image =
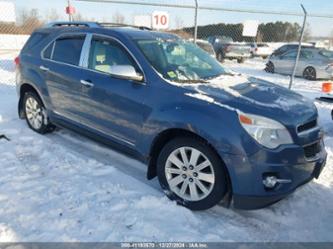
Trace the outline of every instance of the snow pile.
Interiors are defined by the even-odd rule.
[[[0,140],[0,241],[185,241],[332,241],[333,219],[333,123],[330,119],[330,112],[333,107],[328,104],[318,104],[320,119],[326,134],[326,147],[329,156],[327,165],[320,178],[303,187],[284,200],[268,208],[255,211],[243,211],[225,208],[218,206],[207,211],[193,212],[177,205],[166,198],[162,192],[156,180],[150,181],[145,180],[146,166],[88,139],[66,130],[60,130],[45,136],[38,135],[30,130],[25,123],[17,118],[17,99],[15,89],[9,82],[14,82],[13,66],[3,68],[3,61],[12,59],[1,56],[0,64],[0,133],[8,136],[12,141]],[[258,61],[253,61],[243,65],[229,64],[237,71],[249,73],[278,82],[286,82],[286,77],[267,74],[261,71],[262,63]],[[310,98],[314,92],[312,85],[318,84],[297,79],[297,88],[308,91]]]

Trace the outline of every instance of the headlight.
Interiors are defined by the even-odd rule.
[[[251,137],[255,139],[258,143],[268,148],[273,149],[283,144],[292,144],[293,142],[289,132],[282,124],[274,120],[260,116],[241,113],[238,113],[239,119],[241,124]]]

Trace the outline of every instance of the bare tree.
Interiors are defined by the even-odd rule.
[[[115,12],[117,13],[113,14],[112,19],[114,23],[123,24],[125,23],[125,17],[121,14],[119,12]]]
[[[305,41],[309,41],[311,39],[312,31],[311,33],[311,28],[309,23],[306,23],[304,34],[304,36],[303,40]]]
[[[175,19],[175,27],[176,29],[180,29],[184,27],[184,22],[182,18],[178,16],[176,16]]]
[[[37,28],[38,28],[44,24],[39,14],[38,9],[32,9],[28,11],[26,10],[24,10],[20,13],[19,18],[20,22],[22,23],[21,27],[24,33],[30,34],[31,33]]]
[[[45,19],[46,19],[47,22],[58,21],[61,19],[62,19],[56,9],[53,8],[49,10],[47,14]]]
[[[80,12],[76,12],[73,16],[73,20],[76,21],[87,21],[81,14]]]

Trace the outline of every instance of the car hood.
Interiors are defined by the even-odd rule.
[[[247,77],[243,75],[224,75],[220,77],[203,84],[193,84],[184,86],[187,90],[191,90],[186,95],[206,101],[229,109],[246,113],[259,115],[274,119],[286,125],[298,125],[309,121],[317,117],[317,110],[312,101],[297,93],[288,89],[266,81],[251,77]]]

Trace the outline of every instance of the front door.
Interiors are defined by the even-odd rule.
[[[87,68],[81,78],[83,83],[82,88],[82,100],[81,104],[82,112],[82,121],[84,125],[101,132],[119,142],[129,145],[134,146],[140,137],[144,120],[149,115],[150,109],[145,105],[145,101],[148,97],[148,90],[149,86],[144,83],[112,76],[110,70],[111,66],[128,65],[133,66],[139,74],[144,74],[136,62],[126,49],[118,42],[110,38],[93,36],[91,41]]]

